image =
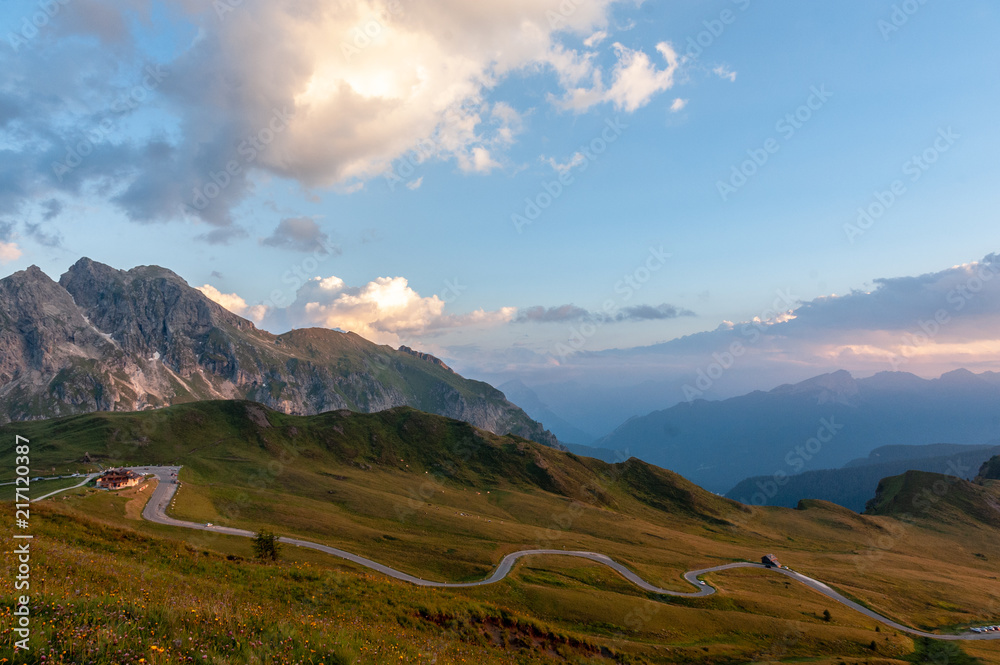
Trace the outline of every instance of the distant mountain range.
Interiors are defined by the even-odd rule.
[[[553,412],[539,397],[536,392],[519,380],[515,379],[502,384],[498,387],[509,400],[517,404],[530,416],[534,419],[544,423],[549,430],[553,432],[562,443],[589,444],[598,438],[578,428]]]
[[[977,446],[963,445],[934,444],[927,446],[888,446],[876,449],[867,457],[850,462],[842,468],[807,471],[790,477],[777,479],[769,475],[749,478],[739,483],[726,493],[727,497],[747,504],[796,507],[801,499],[817,499],[829,501],[858,512],[863,512],[867,503],[874,495],[882,479],[912,470],[930,472],[971,480],[986,468],[989,459],[1000,454],[1000,445]]]
[[[723,493],[750,476],[790,476],[807,470],[836,468],[885,445],[924,445],[945,441],[964,444],[985,444],[1000,438],[1000,374],[989,372],[978,374],[958,369],[930,381],[904,372],[884,372],[865,379],[854,379],[846,370],[827,374],[793,385],[784,385],[767,392],[757,391],[740,397],[714,402],[697,400],[631,419],[592,445],[600,448],[627,451],[643,460],[675,471],[710,490]]]
[[[155,266],[140,266],[124,272],[83,257],[56,282],[34,266],[0,280],[0,423],[98,411],[133,411],[205,399],[249,399],[289,414],[312,414],[338,409],[371,412],[404,406],[465,421],[496,434],[512,433],[547,445],[559,446],[557,438],[488,384],[463,378],[431,355],[371,343],[357,335],[325,329],[300,329],[277,336],[256,328],[253,323],[224,309],[169,270]]]

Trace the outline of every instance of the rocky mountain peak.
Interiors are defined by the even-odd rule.
[[[859,393],[858,383],[848,371],[840,370],[835,372],[817,376],[797,384],[780,386],[771,392],[775,394],[798,395],[807,395],[814,396],[818,404],[833,403],[849,404]]]
[[[75,263],[61,278],[59,283],[73,298],[93,325],[110,336],[127,351],[147,356],[158,353],[170,360],[173,366],[180,367],[191,360],[185,352],[192,342],[196,343],[219,327],[230,326],[239,330],[256,330],[252,323],[228,311],[206,297],[174,272],[158,266],[140,266],[127,271],[119,270],[84,257]]]
[[[554,436],[488,384],[462,378],[434,356],[407,348],[395,351],[353,334],[324,329],[298,330],[276,337],[216,304],[174,272],[158,266],[141,266],[125,271],[82,257],[56,283],[35,266],[0,280],[0,422],[95,411],[128,411],[195,400],[244,398],[284,412],[304,415],[342,409],[371,412],[404,406],[459,419],[501,435],[510,432],[548,445],[559,446]]]

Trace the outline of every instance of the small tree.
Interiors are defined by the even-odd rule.
[[[256,558],[266,561],[275,561],[279,558],[280,548],[280,544],[276,535],[266,530],[261,530],[253,537],[253,547]]]
[[[829,610],[825,609],[823,612],[823,620],[827,622],[831,621],[832,617],[832,616]]]

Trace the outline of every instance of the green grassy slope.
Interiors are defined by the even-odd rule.
[[[975,522],[1000,529],[1000,497],[995,489],[978,485],[952,476],[918,471],[909,471],[903,474],[883,479],[879,484],[876,496],[868,503],[866,514],[891,516],[909,520],[927,520],[942,523],[964,523]]]
[[[663,588],[691,590],[679,575],[686,570],[739,560],[756,560],[765,552],[898,620],[931,630],[1000,622],[1000,539],[996,528],[977,522],[905,522],[889,516],[862,515],[822,502],[808,502],[799,510],[745,507],[699,488],[674,474],[635,460],[615,465],[566,453],[513,437],[498,437],[455,421],[402,408],[374,414],[335,412],[308,417],[288,416],[247,401],[218,401],[175,406],[155,412],[96,414],[3,426],[0,440],[12,440],[15,433],[31,439],[33,467],[71,471],[102,463],[181,463],[181,485],[170,513],[180,518],[297,535],[352,551],[426,578],[454,581],[483,578],[507,552],[538,546],[605,552]],[[209,655],[208,662],[461,662],[740,663],[754,662],[899,663],[913,650],[913,642],[776,575],[751,569],[709,576],[719,594],[698,600],[649,596],[605,568],[554,556],[522,561],[511,578],[492,586],[457,590],[415,589],[315,552],[286,548],[284,562],[274,571],[227,557],[249,557],[249,540],[135,521],[148,489],[113,493],[79,489],[34,507],[45,558],[45,599],[59,644],[71,642],[82,614],[107,646],[93,662],[138,662],[119,657],[126,632],[119,618],[128,598],[127,612],[147,628],[167,654],[146,662],[179,662],[179,656]],[[307,649],[345,645],[342,661],[314,657]],[[1000,644],[964,646],[973,655],[1000,658]],[[331,571],[342,577],[347,596],[326,587],[323,581]],[[290,648],[284,661],[250,642]],[[203,651],[187,651],[188,636]]]

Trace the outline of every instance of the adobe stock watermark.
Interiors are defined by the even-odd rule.
[[[556,542],[563,538],[565,533],[570,531],[578,518],[583,515],[586,508],[591,506],[579,500],[570,500],[569,504],[564,510],[551,514],[548,525],[536,528],[534,548],[539,549],[554,549]],[[624,470],[623,463],[632,457],[627,448],[623,450],[618,449],[614,450],[614,461],[607,469],[607,474],[596,474],[594,478],[580,487],[581,493],[595,497],[607,495],[610,487],[618,482]]]
[[[42,0],[37,3],[38,10],[22,18],[18,31],[8,31],[7,36],[8,42],[12,49],[16,53],[39,35],[62,10],[72,0]]]
[[[916,351],[929,344],[953,321],[955,316],[964,310],[1000,272],[1000,259],[994,259],[980,263],[974,273],[963,283],[950,290],[944,297],[950,308],[938,308],[929,318],[917,320],[915,329],[901,335],[899,352],[890,356],[889,363],[893,371],[897,371],[914,353],[908,350]]]
[[[262,153],[270,146],[278,135],[287,130],[294,114],[284,109],[272,109],[272,114],[266,125],[255,133],[246,136],[237,147],[238,159],[230,159],[220,171],[210,171],[209,175],[210,181],[194,188],[191,200],[187,205],[198,211],[203,211],[223,192],[244,169],[254,164]]]
[[[800,300],[788,290],[776,290],[777,296],[770,306],[752,320],[740,324],[740,334],[743,339],[734,340],[724,351],[712,353],[712,360],[704,367],[698,368],[694,382],[684,384],[682,390],[685,401],[689,403],[703,396],[747,352],[748,348],[759,341],[769,326],[781,321],[783,316],[787,315]]]
[[[428,160],[445,152],[443,142],[444,137],[440,131],[433,136],[421,139],[414,148],[408,150],[390,163],[389,167],[382,172],[382,176],[390,190],[394,192],[398,186],[403,185],[412,191],[420,186],[423,177],[414,178],[419,167]],[[465,119],[479,112],[480,106],[468,98],[458,103],[452,105],[445,110],[442,126],[446,127],[459,124]]]
[[[54,174],[61,183],[65,176],[81,165],[89,155],[93,153],[97,145],[107,140],[115,131],[115,120],[109,115],[86,134],[83,139],[68,148],[62,161],[52,163],[51,167]],[[169,75],[162,65],[147,65],[144,71],[144,75],[140,83],[119,96],[110,106],[110,110],[117,116],[121,116],[141,106]]]
[[[897,520],[882,525],[884,533],[870,538],[868,546],[854,562],[857,571],[863,574],[873,569],[877,570],[883,568],[885,555],[893,549],[908,533],[917,517],[927,513],[950,492],[954,485],[967,478],[976,470],[972,467],[963,464],[962,459],[958,457],[949,460],[941,474],[944,476],[911,497],[911,511],[898,515]]]
[[[606,119],[600,135],[578,149],[569,165],[565,169],[560,169],[557,178],[550,180],[542,180],[537,194],[525,198],[523,210],[510,216],[513,226],[519,234],[523,233],[525,227],[531,225],[571,186],[575,183],[575,176],[571,173],[575,169],[582,173],[605,152],[609,146],[618,140],[628,125],[623,123],[617,116],[614,120]]]
[[[622,306],[626,303],[651,280],[653,275],[658,272],[666,265],[672,254],[665,252],[663,246],[649,248],[647,257],[638,266],[615,283],[614,291],[622,299],[608,298],[603,302],[600,311],[587,320],[571,328],[570,335],[566,343],[558,342],[553,351],[563,359],[583,349],[586,344],[604,324],[615,320]]]
[[[551,29],[561,29],[567,27],[569,18],[575,14],[579,7],[586,0],[559,0],[556,9],[547,9],[545,13],[546,19]]]
[[[346,61],[350,62],[354,57],[373,44],[378,37],[384,32],[388,21],[384,18],[380,20],[372,18],[350,30],[350,41],[341,41],[339,47]],[[403,6],[401,0],[391,0],[384,5],[389,18],[402,14]]]
[[[313,279],[319,266],[331,258],[342,254],[341,249],[327,238],[317,242],[313,251],[285,270],[281,277],[281,281],[286,287],[272,290],[267,299],[260,304],[267,308],[284,308],[291,304],[300,288]]]
[[[391,192],[395,192],[397,186],[403,185],[412,190],[418,188],[423,178],[414,178],[418,168],[426,161],[436,155],[440,154],[441,144],[439,137],[421,139],[414,148],[408,150],[390,164],[389,168],[382,172],[382,176]]]
[[[892,10],[887,18],[882,18],[877,22],[877,26],[884,41],[888,42],[893,34],[897,32],[908,23],[911,18],[918,13],[923,6],[927,4],[928,0],[903,0],[903,2],[893,5]]]
[[[459,278],[444,279],[443,288],[437,295],[438,299],[447,305],[456,301],[464,294],[468,287],[460,282]],[[393,331],[397,336],[400,346],[411,346],[415,347],[420,344],[421,340],[418,336],[418,332],[411,330],[399,330]],[[389,359],[380,353],[372,358],[373,364],[385,369],[389,364]]]
[[[829,418],[821,418],[815,435],[809,438],[802,444],[796,446],[787,453],[784,459],[787,469],[783,468],[775,470],[769,479],[756,481],[756,485],[759,491],[754,493],[749,499],[741,496],[740,503],[747,505],[764,506],[777,495],[779,489],[788,483],[790,476],[801,472],[812,459],[819,455],[825,445],[831,442],[834,438],[846,425],[837,422],[833,414]]]
[[[212,5],[219,20],[224,20],[227,16],[238,8],[244,5],[245,0],[213,0]]]
[[[717,181],[716,188],[723,201],[727,201],[766,165],[772,157],[780,151],[783,142],[791,140],[834,95],[824,85],[812,86],[809,95],[804,103],[791,112],[787,113],[775,123],[774,128],[780,138],[771,137],[764,141],[761,147],[748,149],[746,153],[749,157],[737,165],[732,166],[729,179]]]
[[[692,61],[697,59],[719,39],[729,27],[737,21],[738,14],[731,9],[727,8],[721,11],[716,18],[704,20],[702,24],[705,29],[687,39],[684,55],[687,60]],[[732,2],[741,12],[745,12],[751,5],[752,0],[732,0]]]
[[[844,223],[843,229],[849,243],[854,244],[858,238],[870,230],[908,191],[907,182],[916,183],[936,164],[942,155],[950,150],[961,137],[950,127],[938,129],[937,135],[932,144],[919,153],[913,155],[902,164],[901,169],[903,177],[893,180],[886,189],[874,191],[871,202],[857,209],[857,216],[854,222]]]

